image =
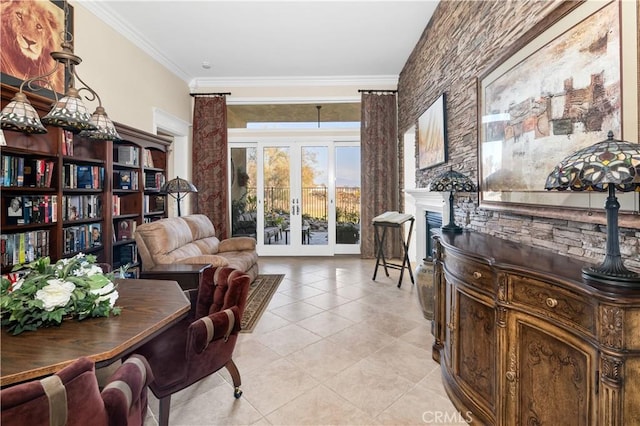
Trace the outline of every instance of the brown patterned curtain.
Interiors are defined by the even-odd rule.
[[[362,201],[361,212],[361,258],[371,258],[375,257],[373,218],[387,211],[398,211],[399,201],[399,191],[397,111],[397,97],[395,92],[366,92],[362,93],[361,106],[361,197]],[[386,240],[385,253],[386,257],[400,257],[400,238],[397,230],[390,228]]]
[[[209,217],[215,227],[218,238],[223,239],[228,237],[228,174],[227,170],[228,158],[227,118],[226,97],[222,96],[196,96],[194,106],[192,164],[192,181],[198,191],[192,199],[194,204],[192,210],[195,213],[203,214]]]

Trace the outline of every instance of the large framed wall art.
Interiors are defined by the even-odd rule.
[[[621,2],[564,2],[537,28],[528,33],[478,80],[478,145],[480,180],[480,203],[483,208],[506,210],[550,217],[585,219],[592,222],[603,221],[602,209],[607,193],[546,192],[544,188],[547,176],[558,162],[571,153],[605,139],[609,130],[613,131],[616,138],[637,142],[639,128],[631,123],[623,129],[623,110],[629,109],[627,116],[637,118],[637,76],[631,75],[629,80],[623,80],[623,62],[621,52],[625,52],[621,32]],[[622,212],[631,215],[638,210],[638,194],[618,194]],[[631,39],[633,49],[637,40]],[[627,86],[636,88],[627,92]]]
[[[25,80],[48,73],[57,63],[49,54],[53,51],[61,51],[62,38],[65,34],[65,16],[64,5],[62,1],[1,1],[0,6],[0,11],[2,18],[2,55],[0,55],[0,71],[2,82],[17,87]],[[43,90],[38,90],[40,94],[53,98],[54,96],[50,89],[58,93],[64,93],[65,83],[65,68],[60,66],[49,78],[50,86]],[[73,37],[73,7],[67,4],[67,37]],[[31,88],[36,89],[45,85],[34,81]],[[29,86],[24,89],[29,90]]]
[[[447,162],[447,144],[446,121],[446,98],[444,93],[419,117],[418,124],[418,155],[419,169],[423,169],[430,168]]]

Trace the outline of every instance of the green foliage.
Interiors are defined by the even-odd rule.
[[[12,274],[2,277],[0,305],[1,325],[6,326],[13,335],[43,327],[58,325],[66,318],[75,318],[79,320],[92,317],[103,317],[120,314],[120,308],[114,306],[118,295],[112,274],[104,274],[99,266],[95,264],[95,256],[80,253],[72,258],[60,260],[52,265],[49,257],[41,258],[31,263],[15,267]]]

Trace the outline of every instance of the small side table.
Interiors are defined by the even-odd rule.
[[[158,264],[152,268],[141,271],[140,276],[142,278],[158,280],[172,280],[177,282],[183,290],[198,289],[200,283],[205,270],[212,266],[209,264]]]
[[[408,272],[413,285],[415,283],[408,254],[410,241],[415,219],[412,215],[395,212],[387,212],[374,218],[373,220],[375,243],[376,263],[372,280],[376,280],[378,268],[382,263],[387,278],[389,275],[388,268],[401,270],[397,287],[401,287],[405,268]],[[402,249],[402,264],[391,263],[386,260],[384,249],[388,228],[395,228],[399,229]],[[405,240],[403,223],[410,221],[408,233]]]

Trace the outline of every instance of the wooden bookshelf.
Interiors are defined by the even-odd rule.
[[[167,155],[172,139],[138,130],[122,124],[115,124],[123,140],[118,142],[90,140],[55,127],[47,127],[48,133],[41,135],[28,135],[11,131],[3,131],[6,145],[0,147],[2,157],[1,168],[0,224],[1,228],[2,273],[8,273],[14,264],[49,255],[53,261],[74,255],[79,252],[95,254],[100,262],[119,267],[125,258],[136,267],[137,259],[133,234],[136,225],[166,217],[166,196],[160,194],[158,183],[167,179]],[[38,95],[27,93],[29,100],[41,116],[49,111],[52,100]],[[123,221],[134,224],[129,241],[118,240],[115,230]],[[1,84],[1,106],[5,106],[17,92],[16,88]],[[130,176],[129,187],[122,184],[121,176]],[[114,200],[119,200],[119,210],[114,212]],[[154,186],[145,185],[151,182],[150,173],[154,178]]]

